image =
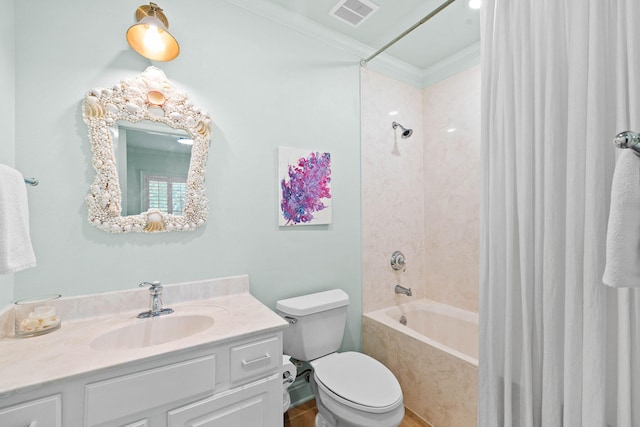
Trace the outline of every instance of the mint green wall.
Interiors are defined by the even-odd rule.
[[[14,13],[13,0],[0,0],[0,9],[2,12],[0,15],[0,91],[3,99],[0,103],[0,129],[2,129],[2,140],[0,143],[0,163],[12,166],[15,164],[15,116],[14,112],[15,82],[15,53],[14,24]]]
[[[360,167],[359,144],[359,58],[225,1],[167,0],[158,4],[166,10],[171,30],[182,45],[181,56],[169,63],[156,63],[178,87],[190,93],[195,104],[210,112],[214,123],[206,177],[210,202],[209,222],[201,229],[188,233],[110,235],[87,224],[84,199],[93,176],[90,145],[81,115],[81,102],[88,89],[108,86],[141,73],[150,63],[129,49],[124,36],[138,4],[127,1],[38,0],[26,2],[15,0],[16,76],[16,164],[41,180],[40,186],[30,192],[32,238],[39,266],[15,275],[15,297],[55,291],[67,296],[132,288],[145,279],[169,283],[249,273],[253,294],[271,308],[277,299],[337,287],[345,289],[352,299],[345,348],[360,348],[361,280]],[[276,155],[278,145],[326,150],[332,153],[333,225],[282,229],[277,228],[278,190],[276,168]]]
[[[0,0],[0,44],[0,93],[4,99],[0,103],[0,129],[2,129],[2,139],[0,143],[0,163],[11,166],[15,166],[15,124],[14,105],[15,61],[14,38],[14,9],[13,0]],[[13,298],[13,287],[14,275],[0,275],[0,309],[6,306]]]

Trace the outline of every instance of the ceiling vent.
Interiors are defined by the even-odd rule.
[[[347,23],[355,27],[359,25],[379,9],[379,6],[367,0],[340,0],[329,12],[330,15],[335,17],[342,21]]]

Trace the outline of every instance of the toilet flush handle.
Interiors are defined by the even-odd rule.
[[[286,370],[283,374],[283,384],[287,384],[288,383],[290,384],[294,382],[295,380],[295,378],[287,371]]]
[[[289,316],[284,316],[284,319],[290,324],[295,324],[297,321],[297,319]]]

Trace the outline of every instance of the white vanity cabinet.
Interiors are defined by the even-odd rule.
[[[14,328],[13,307],[0,312],[0,427],[173,427],[177,426],[208,427],[283,427],[282,355],[283,331],[289,326],[286,321],[250,294],[248,275],[164,285],[163,297],[173,310],[171,315],[139,320],[138,315],[149,302],[149,292],[141,288],[60,299],[56,308],[63,321],[63,327],[51,333],[29,338],[16,338],[11,333]]]
[[[97,427],[176,427],[180,426],[199,427],[281,427],[283,422],[282,407],[282,331],[273,332],[253,334],[220,343],[214,343],[154,357],[151,361],[140,360],[130,364],[44,386],[38,390],[15,395],[8,399],[0,399],[0,427],[72,427],[76,426]]]

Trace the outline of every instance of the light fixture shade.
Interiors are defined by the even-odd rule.
[[[178,55],[180,51],[179,45],[175,38],[167,31],[168,21],[157,5],[151,2],[150,6],[140,6],[135,14],[139,22],[128,29],[126,35],[127,40],[132,49],[146,58],[156,61],[169,61],[175,59]]]

